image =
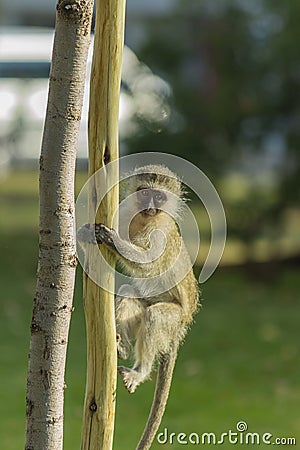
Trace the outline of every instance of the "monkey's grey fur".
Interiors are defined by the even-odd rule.
[[[124,269],[133,279],[132,285],[122,285],[116,297],[116,315],[118,356],[122,359],[127,359],[130,354],[134,343],[135,362],[132,368],[122,366],[118,368],[128,392],[133,393],[138,385],[150,377],[154,362],[158,359],[158,370],[155,394],[150,414],[145,429],[136,450],[149,449],[160,424],[166,405],[179,345],[186,333],[198,306],[198,286],[191,267],[191,262],[175,220],[181,216],[180,200],[184,193],[181,183],[177,176],[164,166],[149,165],[134,170],[121,186],[121,197],[128,198],[125,209],[120,208],[120,234],[102,224],[95,224],[95,231],[87,227],[85,231],[79,230],[79,239],[92,242],[96,238],[97,243],[105,244],[116,254]],[[130,215],[129,233],[122,229],[122,225],[127,222],[126,215]],[[165,249],[160,256],[163,243]]]

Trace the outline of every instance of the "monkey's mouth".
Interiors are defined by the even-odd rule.
[[[149,216],[152,217],[156,215],[160,210],[155,208],[147,208],[149,209],[145,209],[141,211],[141,214],[145,217]]]

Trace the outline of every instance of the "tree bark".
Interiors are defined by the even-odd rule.
[[[103,0],[97,4],[94,48],[91,81],[89,119],[89,176],[93,175],[98,169],[103,168],[103,182],[99,183],[95,182],[90,191],[89,208],[89,220],[92,224],[95,219],[95,207],[97,203],[97,199],[107,192],[96,215],[96,222],[104,223],[108,226],[117,228],[117,214],[113,220],[113,215],[117,210],[119,202],[118,187],[118,165],[114,164],[108,168],[107,164],[118,159],[118,120],[122,59],[124,42],[125,0]],[[87,371],[86,390],[83,421],[82,450],[108,450],[112,448],[114,427],[117,368],[116,334],[114,312],[114,276],[108,273],[105,267],[100,267],[100,287],[84,274],[84,300],[87,334]],[[95,267],[95,253],[99,250],[94,246],[90,245],[87,251],[86,258],[90,267]],[[109,264],[114,267],[116,258],[105,249],[101,247],[102,254]]]
[[[77,258],[76,253],[74,216],[74,180],[77,142],[82,106],[93,5],[93,0],[59,0],[57,6],[55,36],[54,41],[47,108],[40,160],[40,224],[39,261],[36,291],[32,318],[26,405],[27,427],[26,450],[60,450],[63,444],[63,425],[64,379],[67,343],[71,315]]]

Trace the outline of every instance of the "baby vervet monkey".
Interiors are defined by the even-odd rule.
[[[97,224],[93,227],[86,225],[79,230],[78,237],[80,241],[105,245],[116,255],[126,274],[132,278],[132,284],[121,285],[116,297],[116,317],[118,357],[125,360],[130,356],[134,344],[135,361],[132,369],[121,365],[118,370],[128,391],[132,394],[139,384],[149,379],[154,363],[158,360],[158,370],[155,394],[147,424],[137,449],[149,449],[154,438],[162,418],[167,401],[179,345],[186,334],[198,306],[198,285],[193,272],[190,259],[179,230],[177,222],[181,218],[183,187],[178,177],[166,167],[161,165],[149,165],[135,169],[122,183],[120,189],[124,201],[121,203],[119,216],[120,234],[102,224]]]

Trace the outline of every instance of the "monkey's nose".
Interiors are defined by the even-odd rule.
[[[148,208],[146,211],[147,215],[152,216],[154,216],[155,215],[157,211],[156,212],[156,208]]]

